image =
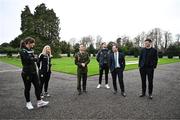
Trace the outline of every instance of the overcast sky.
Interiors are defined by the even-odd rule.
[[[124,35],[128,35],[132,38],[137,35],[143,31],[147,32],[153,28],[158,27],[164,30],[170,31],[174,35],[180,32],[180,0],[0,0],[0,44],[4,42],[9,42],[19,35],[21,33],[20,29],[21,21],[20,17],[22,9],[23,11],[26,4],[28,5],[33,13],[36,6],[44,2],[49,9],[53,8],[57,15],[60,19],[60,25],[61,29],[60,34],[61,40],[65,40],[69,41],[70,38],[75,38],[79,40],[84,36],[91,35],[95,38],[98,34],[102,36],[104,41],[113,41],[118,37]]]

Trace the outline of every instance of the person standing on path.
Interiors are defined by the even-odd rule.
[[[84,45],[82,44],[81,43],[79,47],[79,51],[75,56],[75,63],[77,66],[77,86],[78,94],[80,95],[82,94],[81,89],[81,80],[82,78],[82,83],[83,91],[84,93],[88,92],[86,91],[87,77],[88,67],[87,67],[90,61],[88,53],[87,54],[86,49]]]
[[[41,98],[48,97],[50,97],[50,94],[48,92],[48,87],[51,74],[51,59],[52,55],[51,53],[51,49],[49,45],[48,45],[44,46],[44,47],[41,54],[39,55],[38,64],[39,70],[40,84],[41,94]],[[43,86],[44,88],[44,94],[43,91]]]
[[[118,93],[117,92],[117,77],[118,75],[118,79],[121,91],[121,95],[124,97],[126,97],[125,89],[124,87],[123,76],[123,72],[125,68],[125,59],[123,54],[118,51],[118,47],[117,45],[113,45],[112,47],[112,51],[113,51],[110,55],[110,57],[109,64],[112,77],[114,90],[114,94]]]
[[[146,96],[146,77],[148,77],[148,85],[149,99],[152,99],[153,98],[152,94],[153,90],[153,84],[154,70],[157,66],[158,60],[157,50],[156,49],[152,47],[152,40],[150,39],[146,39],[144,42],[144,47],[141,51],[139,58],[139,69],[141,77],[142,85],[142,94],[138,97],[142,97]]]
[[[34,85],[36,98],[37,98],[37,106],[38,108],[41,107],[48,105],[49,101],[43,101],[40,96],[40,87],[38,75],[37,71],[37,64],[36,66],[37,59],[34,55],[34,52],[32,48],[34,47],[35,43],[35,39],[31,37],[26,37],[21,43],[21,49],[20,54],[22,65],[23,66],[21,75],[24,83],[25,89],[24,88],[24,93],[26,100],[26,106],[29,110],[34,108],[30,100],[30,96],[31,82]]]
[[[101,48],[97,54],[96,59],[98,61],[99,65],[99,83],[97,87],[98,88],[102,87],[101,86],[102,81],[103,71],[105,71],[105,86],[108,90],[110,88],[108,84],[108,79],[109,67],[108,62],[109,64],[109,51],[105,42],[104,41],[101,45]]]

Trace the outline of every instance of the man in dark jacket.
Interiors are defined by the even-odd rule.
[[[109,66],[108,64],[109,60],[109,52],[107,48],[107,46],[105,42],[104,41],[101,45],[102,48],[101,48],[97,54],[96,60],[98,61],[99,65],[99,83],[97,87],[98,88],[102,87],[101,86],[102,81],[103,71],[105,71],[105,86],[108,90],[110,88],[108,84],[108,80]]]
[[[152,40],[150,39],[146,39],[144,44],[145,46],[141,51],[139,59],[139,69],[141,77],[142,83],[142,95],[141,93],[140,97],[144,97],[146,94],[146,75],[148,78],[149,99],[152,99],[153,83],[154,69],[156,68],[158,60],[157,54],[157,50],[151,47]]]
[[[126,97],[124,85],[123,78],[123,72],[125,68],[125,59],[123,54],[119,52],[118,53],[118,49],[117,45],[113,45],[112,48],[113,53],[110,54],[109,64],[111,73],[112,75],[113,84],[114,90],[114,94],[118,93],[117,92],[117,85],[116,80],[118,75],[119,85],[120,83],[121,95],[125,97]]]

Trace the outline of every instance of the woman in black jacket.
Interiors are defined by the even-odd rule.
[[[44,96],[47,97],[51,96],[50,95],[48,92],[48,86],[51,74],[51,57],[52,57],[51,53],[51,49],[49,45],[46,45],[43,49],[41,54],[39,55],[39,59],[38,64],[39,70],[40,84],[41,88],[40,86],[41,90],[41,98],[44,98]],[[45,92],[43,95],[43,86],[44,88],[44,92]]]
[[[37,98],[37,107],[41,107],[45,106],[50,102],[41,100],[40,95],[40,88],[38,76],[37,71],[37,64],[36,66],[37,59],[34,55],[34,52],[32,48],[34,47],[35,43],[35,39],[31,38],[32,37],[28,37],[21,41],[21,48],[20,55],[23,68],[22,69],[22,73],[21,73],[25,88],[24,91],[24,93],[26,100],[27,103],[26,104],[27,109],[29,109],[29,110],[34,108],[30,100],[30,96],[31,82],[34,85],[36,98]]]

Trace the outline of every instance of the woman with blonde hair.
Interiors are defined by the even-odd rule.
[[[51,58],[52,56],[51,51],[51,47],[48,45],[44,46],[44,47],[41,54],[39,55],[39,59],[38,63],[39,71],[40,84],[41,92],[41,98],[48,97],[51,95],[48,92],[48,86],[51,74]],[[43,92],[43,86],[44,88],[44,95]]]

